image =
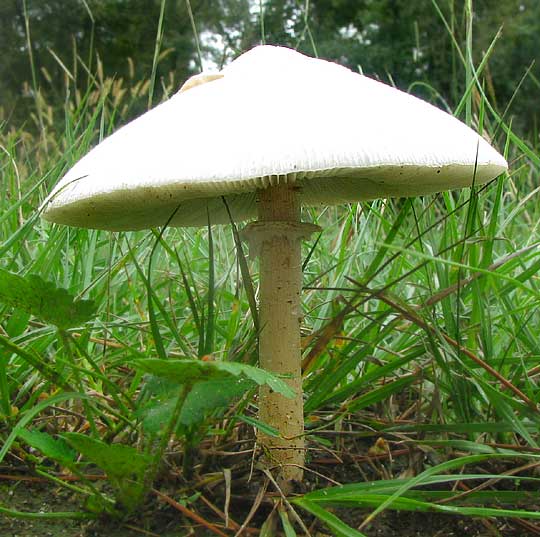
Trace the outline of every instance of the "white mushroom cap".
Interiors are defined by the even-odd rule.
[[[505,171],[508,165],[503,157],[475,132],[450,115],[419,99],[331,62],[311,58],[284,47],[260,46],[242,55],[221,71],[220,75],[201,79],[160,105],[120,129],[97,146],[78,162],[58,184],[46,203],[44,218],[54,222],[83,227],[114,230],[133,230],[163,225],[178,207],[171,226],[205,225],[210,217],[212,224],[229,222],[222,196],[226,198],[235,219],[240,220],[256,216],[255,190],[281,183],[291,183],[299,186],[301,203],[309,206],[326,205],[388,197],[413,196],[484,183]]]

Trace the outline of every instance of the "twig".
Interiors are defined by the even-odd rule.
[[[225,483],[225,502],[224,506],[225,520],[225,527],[229,527],[229,511],[231,495],[231,470],[227,468],[223,470],[224,479]]]
[[[308,537],[311,537],[309,530],[306,526],[303,521],[294,508],[290,503],[280,487],[272,475],[268,470],[264,469],[263,471],[267,477],[272,483],[280,495],[283,503],[291,513],[300,526]]]
[[[220,530],[214,525],[207,521],[199,515],[173,499],[166,495],[155,489],[151,491],[161,499],[179,511],[187,517],[196,522],[202,525],[206,528],[213,533],[222,537],[229,537],[225,533]]]
[[[159,535],[153,532],[134,526],[130,524],[125,524],[122,526],[133,531],[147,535],[151,537],[160,537]]]
[[[262,485],[258,492],[254,502],[246,518],[234,536],[237,537],[241,536],[243,532],[257,511],[260,506],[265,495],[268,484],[268,480],[265,480]]]
[[[234,520],[229,516],[228,517],[227,522],[226,519],[226,514],[204,496],[200,494],[199,499],[208,507],[222,519],[226,522],[225,525],[226,528],[231,528],[235,530],[240,529],[240,525]],[[258,535],[259,531],[257,528],[247,527],[243,531],[247,533]]]

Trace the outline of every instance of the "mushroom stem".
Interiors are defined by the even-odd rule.
[[[258,440],[266,454],[265,464],[271,467],[278,466],[278,477],[280,481],[301,480],[303,475],[304,455],[304,437],[303,398],[301,368],[300,322],[302,313],[300,300],[302,280],[301,247],[298,232],[285,226],[281,229],[277,226],[274,233],[267,235],[262,241],[260,251],[260,310],[259,361],[262,368],[277,374],[289,376],[286,380],[296,394],[295,399],[288,399],[264,386],[259,391],[259,419],[280,431],[278,438],[259,433]],[[288,185],[281,185],[260,191],[258,210],[259,222],[271,228],[274,223],[300,224],[300,207],[295,189]]]
[[[309,235],[319,227],[300,222],[300,207],[296,187],[285,184],[271,187],[258,192],[258,221],[248,226],[246,234],[251,246],[260,256],[260,307],[259,362],[261,367],[276,374],[285,376],[284,380],[289,384],[296,394],[294,399],[285,398],[264,386],[259,391],[259,417],[261,421],[276,429],[280,436],[275,437],[259,432],[258,441],[264,452],[263,463],[268,469],[277,468],[277,478],[282,483],[302,479],[305,456],[300,329],[302,317],[301,299],[302,271],[300,239]]]

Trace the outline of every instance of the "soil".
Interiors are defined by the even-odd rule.
[[[109,519],[85,520],[26,518],[15,518],[0,514],[0,537],[176,537],[217,535],[208,531],[208,525],[228,536],[233,537],[236,532],[225,528],[222,513],[229,497],[229,513],[233,523],[242,524],[252,509],[259,491],[258,479],[247,480],[253,464],[251,451],[241,442],[226,451],[216,451],[210,444],[202,448],[191,469],[193,475],[188,483],[183,479],[179,461],[172,457],[143,508],[126,520],[121,521]],[[319,451],[317,458],[310,459],[304,482],[294,492],[303,493],[329,486],[328,477],[343,484],[396,477],[411,472],[416,473],[425,469],[426,460],[422,451],[402,449],[400,445],[390,452],[369,454],[372,442],[355,445],[350,441],[334,451]],[[540,524],[525,520],[477,519],[446,514],[402,512],[387,510],[374,519],[371,526],[361,529],[366,537],[522,537],[540,535]],[[27,514],[85,512],[82,494],[57,485],[36,475],[18,459],[7,457],[4,467],[0,467],[0,507]],[[244,531],[241,535],[256,535],[280,498],[270,483],[266,495],[247,526],[254,531]],[[358,528],[370,511],[354,509],[335,509],[335,514],[352,528]],[[330,536],[330,530],[305,512],[297,509],[312,537]],[[512,469],[512,461],[491,461],[471,472],[500,475]],[[98,470],[100,475],[91,475],[94,487],[108,492],[107,482]],[[231,485],[227,490],[224,468],[230,469]],[[187,496],[191,499],[184,505],[170,505]],[[515,506],[535,511],[535,505]],[[498,486],[514,486],[508,481],[501,481]],[[190,513],[200,517],[198,521],[188,517]],[[76,481],[71,481],[72,486],[84,486]],[[298,536],[305,534],[297,527]],[[533,499],[538,492],[531,489]],[[282,535],[277,531],[266,535]]]
[[[209,536],[214,534],[185,517],[172,507],[154,499],[147,504],[144,512],[123,522],[108,520],[81,521],[71,520],[18,519],[0,515],[0,537],[127,537],[156,536],[162,537]],[[367,537],[523,537],[540,534],[540,530],[533,531],[516,521],[484,521],[448,515],[399,512],[387,511],[379,516],[371,526],[362,530]],[[46,482],[16,481],[11,478],[2,480],[0,487],[0,504],[11,509],[28,513],[82,511],[80,497],[62,488],[57,488]],[[233,485],[231,508],[231,517],[241,523],[244,519],[254,498],[251,489],[242,487],[246,494],[236,496]],[[367,513],[357,510],[339,509],[335,513],[352,527],[357,527]],[[324,537],[331,534],[328,529],[316,523],[308,524],[310,517],[304,517],[313,537]],[[205,519],[222,528],[219,518],[197,501],[198,511]],[[259,515],[248,525],[252,528],[260,528],[271,508],[263,506],[259,509]],[[233,536],[234,532],[224,530],[227,535]],[[169,494],[174,497],[172,489]]]

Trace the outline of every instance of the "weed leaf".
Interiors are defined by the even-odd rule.
[[[89,300],[77,300],[64,289],[56,287],[53,283],[45,281],[37,275],[28,275],[22,276],[0,268],[0,302],[12,307],[18,308],[31,314],[43,321],[54,325],[62,329],[66,329],[83,324],[94,317],[96,309],[94,302]]]
[[[30,446],[39,451],[46,457],[58,462],[62,465],[69,467],[75,460],[76,453],[65,440],[61,437],[56,438],[47,433],[40,431],[23,429],[19,431],[18,436]]]
[[[241,396],[254,386],[253,382],[247,379],[239,378],[233,381],[229,379],[219,379],[196,383],[187,396],[180,415],[180,422],[184,425],[191,425],[202,422],[209,413],[214,410],[227,407],[233,400]]]
[[[116,499],[131,512],[140,505],[145,490],[144,483],[145,472],[151,463],[151,457],[141,453],[132,447],[119,444],[107,444],[99,440],[77,433],[65,433],[61,436],[66,439],[68,443],[86,458],[104,471],[107,475],[111,484],[116,490]]]
[[[167,378],[182,384],[193,384],[197,382],[222,379],[233,377],[244,377],[254,382],[258,385],[266,385],[276,392],[288,398],[294,398],[294,391],[282,380],[268,372],[250,365],[233,362],[218,362],[184,359],[175,360],[149,359],[140,359],[133,361],[136,367],[154,375]]]
[[[248,379],[221,379],[205,381],[196,383],[186,397],[180,414],[179,423],[185,427],[202,423],[210,413],[224,409],[235,399],[240,397],[256,385]],[[178,398],[178,383],[157,377],[152,377],[145,387],[150,395],[150,399],[140,411],[144,428],[149,434],[158,434],[172,413]]]

